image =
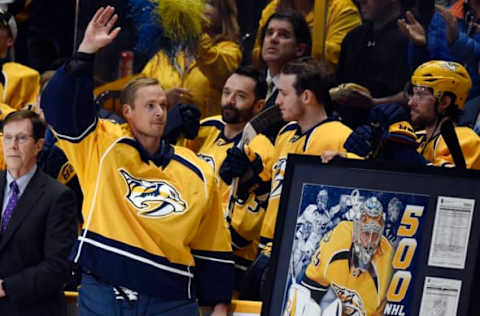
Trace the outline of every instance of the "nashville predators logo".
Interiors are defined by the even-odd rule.
[[[331,286],[338,298],[342,301],[342,305],[343,315],[352,316],[364,316],[366,315],[361,297],[354,291],[337,285],[335,283],[331,283]]]
[[[185,212],[187,208],[187,204],[182,199],[177,190],[170,184],[164,181],[153,181],[134,178],[124,170],[120,168],[119,172],[127,183],[128,191],[126,197],[131,204],[137,209],[137,214],[144,217],[162,217],[174,214],[181,214]]]

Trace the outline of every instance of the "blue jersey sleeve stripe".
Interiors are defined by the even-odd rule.
[[[79,143],[91,133],[94,131],[97,125],[98,121],[96,117],[95,118],[92,124],[82,133],[79,136],[75,137],[70,136],[59,133],[57,130],[54,130],[58,138],[64,140],[74,143]]]
[[[341,250],[334,254],[335,255],[331,258],[330,263],[333,263],[334,261],[341,260],[348,260],[350,255],[350,250]]]
[[[109,284],[127,287],[132,290],[152,296],[162,298],[168,300],[180,300],[195,299],[196,295],[196,288],[192,284],[193,278],[163,270],[136,260],[131,260],[130,258],[94,245],[89,243],[83,243],[82,250],[78,261],[84,269],[88,271],[102,281]],[[197,270],[192,267],[187,267],[187,272],[191,274],[196,274]],[[77,242],[73,251],[75,254],[79,243]]]
[[[202,257],[206,259],[206,260],[209,259],[223,261],[234,264],[233,263],[232,254],[232,252],[228,251],[212,251],[200,250],[192,249],[191,251],[195,258],[196,257]]]
[[[174,154],[172,158],[174,160],[186,166],[190,169],[196,174],[197,174],[200,179],[205,183],[205,179],[203,174],[201,170],[199,168],[189,161],[180,156],[176,154]]]
[[[161,269],[164,265],[164,270],[168,270],[175,273],[191,277],[193,275],[188,271],[188,267],[184,265],[171,263],[167,258],[151,254],[140,248],[134,247],[112,239],[110,239],[90,231],[88,231],[85,237],[91,242],[88,243],[112,252],[116,252],[132,258],[133,261],[136,258],[146,263],[150,262],[152,266],[156,266]]]
[[[191,251],[195,253],[196,273],[195,275],[197,291],[200,305],[212,306],[218,303],[229,303],[232,295],[234,278],[234,267],[233,256],[231,252],[227,253],[204,251]]]

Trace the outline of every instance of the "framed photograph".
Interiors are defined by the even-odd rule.
[[[432,167],[416,168],[394,165],[388,163],[341,159],[328,164],[321,164],[319,157],[289,154],[276,226],[271,267],[266,286],[267,295],[262,308],[262,315],[322,316],[339,315],[365,316],[374,315],[431,315],[432,310],[436,310],[435,315],[467,315],[472,304],[472,292],[477,282],[476,272],[477,254],[480,235],[473,227],[479,227],[478,204],[480,193],[478,187],[480,172]]]

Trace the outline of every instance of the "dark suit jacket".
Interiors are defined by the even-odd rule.
[[[67,188],[38,169],[18,201],[6,231],[0,236],[0,279],[4,279],[6,290],[6,297],[0,298],[0,315],[17,316],[49,316],[66,315],[66,303],[63,293],[64,284],[69,280],[71,272],[71,265],[67,258],[77,235],[76,216],[76,203],[74,193]],[[6,183],[6,171],[1,171],[0,176],[0,201],[3,201],[4,190]]]

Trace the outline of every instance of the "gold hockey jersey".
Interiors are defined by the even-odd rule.
[[[426,160],[430,162],[435,166],[440,166],[453,167],[454,163],[453,159],[443,137],[439,134],[427,142],[426,136],[424,131],[418,133],[420,145],[419,144],[418,152],[422,154]],[[480,138],[471,128],[456,126],[455,129],[459,142],[460,147],[464,156],[466,165],[468,169],[480,169]]]
[[[268,205],[261,232],[261,248],[268,242],[273,240],[277,215],[287,160],[288,153],[319,155],[325,151],[329,150],[331,151],[346,152],[343,146],[351,132],[350,128],[335,119],[328,118],[304,133],[301,132],[300,127],[296,122],[292,122],[286,125],[279,133],[275,142],[275,150],[271,172],[271,188]]]
[[[306,271],[302,284],[313,291],[326,292],[330,287],[342,301],[344,315],[362,315],[366,316],[383,315],[383,310],[386,294],[392,275],[392,263],[393,247],[383,235],[376,253],[372,259],[370,268],[366,271],[359,273],[351,264],[353,222],[342,221],[333,230],[324,236]]]
[[[77,174],[84,196],[82,212],[84,219],[83,229],[72,252],[72,259],[103,281],[108,283],[126,287],[137,292],[169,300],[193,299],[198,297],[200,304],[210,305],[230,301],[233,284],[233,262],[230,237],[221,208],[216,181],[210,167],[187,148],[171,146],[163,142],[158,152],[153,155],[149,154],[133,136],[129,126],[97,118],[92,92],[93,84],[91,76],[73,75],[61,67],[50,81],[42,97],[42,104],[46,117],[58,139],[58,145],[65,153]]]

